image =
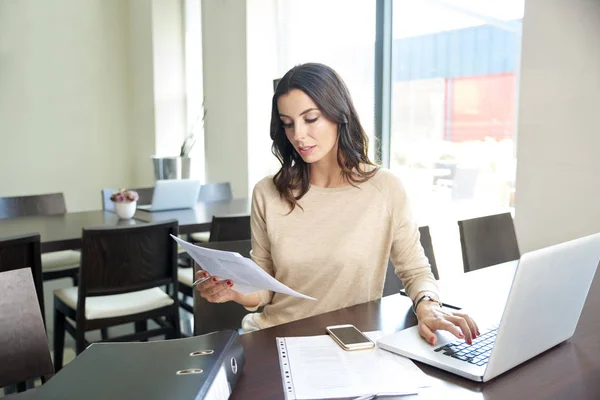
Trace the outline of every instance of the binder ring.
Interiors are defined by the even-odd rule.
[[[180,370],[175,373],[178,375],[197,374],[199,374],[203,372],[203,370],[201,369],[183,369],[185,370]]]
[[[237,374],[238,367],[236,359],[233,356],[230,361],[231,367],[233,374]]]
[[[191,353],[190,352],[190,356],[194,356],[209,355],[214,353],[214,351],[212,350],[203,350],[199,351],[195,351]]]

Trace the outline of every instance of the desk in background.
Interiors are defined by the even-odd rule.
[[[233,199],[235,200],[204,203],[199,203],[194,210],[180,210],[156,212],[153,213],[137,210],[132,220],[122,220],[113,212],[99,210],[95,211],[78,212],[49,216],[33,216],[12,218],[0,220],[0,237],[9,237],[29,233],[39,233],[41,237],[41,253],[81,248],[81,234],[83,228],[91,227],[132,225],[176,219],[181,233],[188,233],[205,230],[209,230],[213,215],[222,216],[249,215],[251,201],[247,199]]]
[[[41,237],[41,251],[42,253],[81,248],[81,241],[82,229],[86,227],[111,226],[132,225],[145,222],[134,220],[122,220],[115,214],[111,212],[101,211],[87,211],[48,216],[33,216],[12,218],[0,220],[0,237],[7,237],[30,233],[39,233]]]
[[[179,227],[180,233],[184,234],[202,231],[209,231],[213,216],[245,216],[250,215],[251,199],[233,199],[231,200],[208,202],[199,202],[194,209],[173,210],[169,211],[150,212],[140,210],[136,211],[134,218],[146,222],[157,222],[175,218],[179,223]]]

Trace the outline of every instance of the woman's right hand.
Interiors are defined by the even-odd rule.
[[[218,277],[211,277],[209,279],[195,286],[201,297],[212,303],[222,303],[230,301],[236,301],[238,300],[237,296],[239,293],[231,289],[234,283],[230,280],[224,280],[220,281]],[[201,279],[209,276],[208,272],[200,270],[196,272],[195,280]]]

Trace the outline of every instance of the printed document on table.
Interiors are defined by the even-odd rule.
[[[296,297],[312,300],[316,299],[297,292],[278,281],[266,272],[250,259],[244,257],[237,253],[209,249],[193,245],[173,235],[171,235],[198,264],[212,276],[216,276],[223,280],[227,279],[234,282],[232,289],[243,294],[247,294],[255,292],[259,290],[268,290]]]
[[[418,393],[419,388],[432,385],[432,379],[427,376],[409,359],[378,348],[366,350],[346,351],[336,344],[328,334],[318,336],[276,338],[284,390],[286,400],[294,400],[353,397],[376,393],[386,393],[398,396]],[[383,334],[379,331],[365,333],[375,342]]]

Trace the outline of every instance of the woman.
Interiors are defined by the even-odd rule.
[[[234,301],[253,311],[264,305],[263,312],[247,314],[241,323],[244,331],[251,331],[381,298],[387,264],[390,257],[416,309],[421,335],[433,345],[436,341],[435,330],[447,330],[470,343],[479,333],[476,323],[465,314],[441,310],[437,286],[419,240],[418,227],[412,219],[405,190],[399,180],[389,172],[380,169],[368,159],[368,142],[347,88],[335,71],[325,65],[312,63],[294,67],[280,80],[273,98],[271,126],[272,150],[283,166],[275,176],[265,178],[254,187],[252,202],[252,259],[267,272],[283,283],[300,292],[315,298],[316,302],[266,291],[243,295],[232,290],[236,282],[221,282],[215,277],[197,286],[201,296],[211,302]],[[199,271],[195,278],[209,275],[205,272]]]

